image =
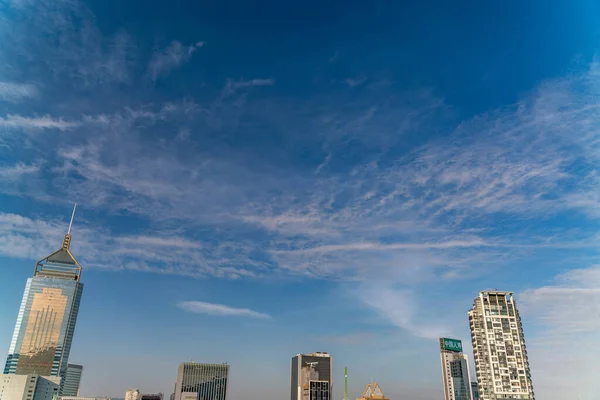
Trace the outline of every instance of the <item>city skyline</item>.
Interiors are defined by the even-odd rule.
[[[0,352],[8,355],[26,283],[39,259],[57,250],[68,226],[73,204],[78,204],[70,248],[83,267],[85,288],[68,362],[85,366],[80,395],[122,398],[127,388],[140,388],[142,392],[172,394],[180,362],[231,364],[228,400],[279,400],[290,392],[290,356],[323,350],[333,355],[333,400],[342,399],[343,366],[349,367],[348,398],[356,399],[373,379],[389,398],[441,399],[439,337],[461,339],[466,354],[473,354],[467,313],[478,293],[494,288],[514,292],[523,324],[535,396],[540,400],[593,399],[600,390],[599,314],[600,256],[597,244],[600,225],[600,117],[599,3],[595,0],[472,2],[313,1],[299,2],[222,0],[3,0],[0,10],[0,325]],[[556,380],[556,359],[564,371]]]

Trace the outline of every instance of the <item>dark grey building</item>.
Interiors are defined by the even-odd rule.
[[[291,363],[291,400],[330,400],[332,396],[332,358],[328,353],[322,352],[317,352],[306,355],[300,354],[293,357]]]
[[[159,394],[143,394],[140,396],[140,400],[163,400],[163,394],[161,393],[157,393]]]
[[[471,387],[473,396],[473,400],[480,400],[479,391],[477,382],[471,382]]]
[[[63,387],[62,396],[78,396],[83,370],[83,366],[74,364],[68,364],[67,367]]]

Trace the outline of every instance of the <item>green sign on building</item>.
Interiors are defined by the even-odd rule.
[[[456,352],[462,352],[462,342],[459,340],[447,338],[443,338],[443,346],[444,350]]]

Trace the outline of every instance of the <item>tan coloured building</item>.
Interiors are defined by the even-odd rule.
[[[361,398],[357,398],[357,400],[388,400],[390,399],[386,398],[383,392],[377,382],[372,382],[374,383],[369,383],[366,387],[363,393]]]

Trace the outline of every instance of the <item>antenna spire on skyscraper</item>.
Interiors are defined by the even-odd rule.
[[[75,202],[67,233],[64,237],[63,242],[62,248],[65,249],[69,249],[70,245],[71,236],[70,233],[76,209],[77,204]]]
[[[74,217],[76,209],[77,204],[75,202],[74,206],[68,230],[67,235],[70,235],[70,233]]]

